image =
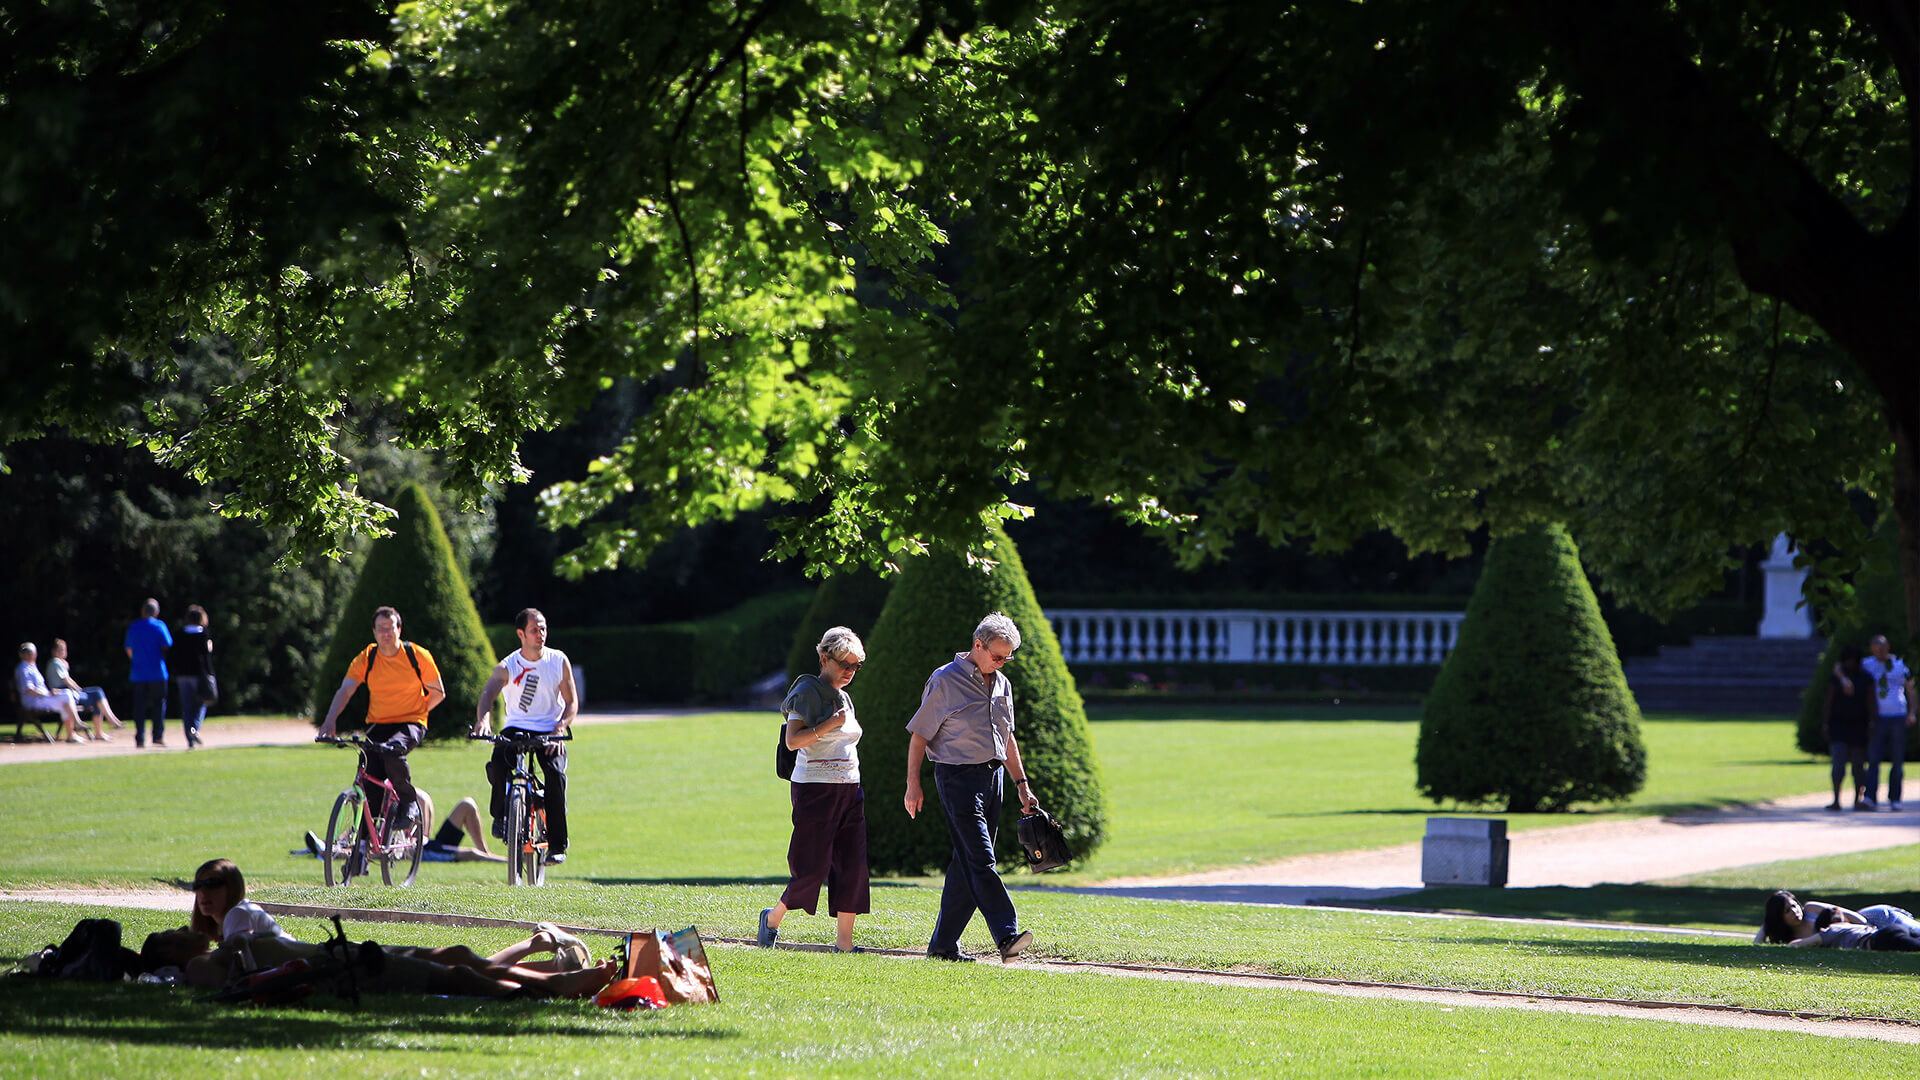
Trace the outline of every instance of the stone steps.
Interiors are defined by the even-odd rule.
[[[1817,639],[1766,639],[1701,636],[1688,645],[1663,647],[1657,656],[1632,658],[1625,663],[1626,677],[1643,711],[1676,711],[1714,713],[1795,713],[1825,643]]]

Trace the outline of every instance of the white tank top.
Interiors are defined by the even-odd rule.
[[[564,707],[559,692],[567,657],[559,650],[548,648],[540,661],[528,661],[520,650],[515,650],[502,661],[508,677],[501,696],[505,703],[505,727],[540,733],[552,733],[556,728]]]

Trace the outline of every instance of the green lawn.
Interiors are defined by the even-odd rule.
[[[1061,885],[1110,877],[1175,873],[1310,853],[1414,842],[1434,809],[1413,790],[1413,713],[1302,708],[1214,709],[1099,712],[1093,733],[1113,809],[1109,842],[1083,869],[1048,879]],[[326,810],[352,770],[350,753],[316,746],[7,766],[0,777],[27,815],[12,822],[26,836],[57,827],[65,843],[29,846],[5,859],[0,882],[63,881],[141,882],[176,879],[213,854],[231,856],[263,879],[317,879],[318,866],[285,860],[303,829],[324,830]],[[763,753],[768,717],[760,714],[707,714],[684,719],[582,728],[572,765],[574,857],[561,877],[621,880],[770,878],[781,874],[789,826],[785,786],[772,777]],[[1764,798],[1817,789],[1825,774],[1783,749],[1789,734],[1779,721],[1691,721],[1657,718],[1645,725],[1652,763],[1647,791],[1618,813],[1638,814]],[[416,777],[445,807],[462,795],[483,793],[483,752],[468,745],[423,748],[414,755]],[[1515,830],[1594,820],[1594,814],[1509,816]],[[481,866],[434,867],[442,878],[477,879],[495,872]],[[899,812],[876,805],[869,816]]]
[[[989,964],[959,965],[732,949],[713,953],[723,1003],[636,1014],[609,1013],[580,1002],[506,1002],[370,997],[357,1012],[327,997],[298,1008],[236,1010],[199,1003],[189,991],[0,980],[0,1075],[95,1078],[170,1075],[257,1077],[628,1075],[808,1075],[899,1077],[1008,1071],[1018,1075],[1360,1075],[1385,1077],[1562,1075],[1573,1061],[1583,1076],[1733,1078],[1760,1075],[1899,1075],[1913,1048],[1808,1035],[1724,1030],[1666,1023],[1324,997],[1319,995],[1026,971]],[[172,921],[159,914],[0,904],[0,952],[12,957],[61,934],[81,914],[121,917],[133,939]],[[408,928],[403,940],[420,945],[465,941],[487,949],[506,943],[506,933]]]
[[[1581,919],[1742,930],[1757,929],[1764,897],[1775,889],[1790,888],[1803,898],[1817,898],[1856,908],[1877,902],[1920,911],[1920,844],[1878,850],[1741,867],[1642,885],[1603,885],[1591,888],[1434,889],[1373,902],[1369,906],[1565,919]]]

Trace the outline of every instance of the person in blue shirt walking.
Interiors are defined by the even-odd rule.
[[[148,598],[142,606],[141,617],[130,624],[125,634],[123,644],[130,663],[129,683],[131,687],[137,746],[144,747],[146,743],[147,723],[151,719],[153,740],[155,747],[164,746],[164,719],[169,680],[166,656],[173,643],[172,634],[159,618],[160,605],[156,599]]]
[[[1913,677],[1903,659],[1892,653],[1888,639],[1883,635],[1875,635],[1870,642],[1871,655],[1861,661],[1861,669],[1868,677],[1867,691],[1874,703],[1874,718],[1868,741],[1868,764],[1864,804],[1870,806],[1877,805],[1880,767],[1883,761],[1889,765],[1887,810],[1902,810],[1903,769],[1908,728],[1915,726],[1917,704]]]

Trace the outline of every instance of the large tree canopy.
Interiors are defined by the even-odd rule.
[[[1565,519],[1611,587],[1659,609],[1716,583],[1729,547],[1785,531],[1834,544],[1840,571],[1866,546],[1860,492],[1901,517],[1910,623],[1920,621],[1920,256],[1912,101],[1919,44],[1910,3],[1861,1],[1828,11],[1795,4],[1202,4],[1126,0],[698,3],[441,0],[396,8],[342,0],[290,16],[240,16],[214,4],[122,5],[50,0],[0,19],[9,46],[0,69],[0,219],[10,248],[0,287],[8,375],[34,361],[44,394],[0,406],[8,439],[60,424],[100,439],[132,439],[230,493],[227,509],[323,539],[377,519],[336,448],[339,431],[383,415],[409,444],[439,450],[469,491],[519,477],[518,436],[563,419],[617,375],[649,380],[650,406],[623,445],[543,499],[551,523],[584,526],[575,570],[641,560],[680,527],[771,504],[793,507],[780,549],[825,565],[892,561],[931,542],[977,548],[1028,477],[1063,495],[1099,497],[1204,560],[1240,529],[1337,545],[1385,526],[1419,549],[1459,550],[1472,530]],[[193,410],[143,406],[143,387],[181,363],[175,342],[230,338],[252,366]],[[238,50],[256,78],[220,68]]]

